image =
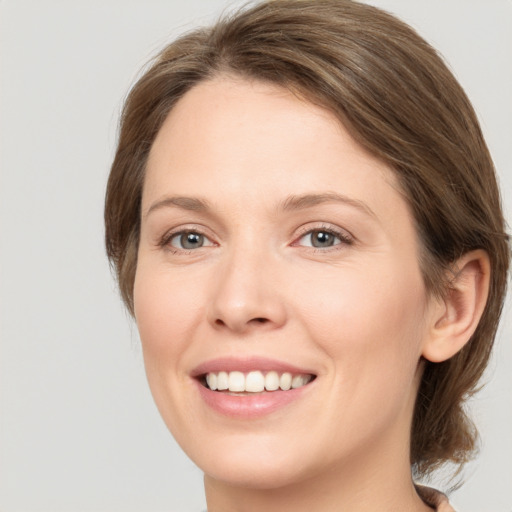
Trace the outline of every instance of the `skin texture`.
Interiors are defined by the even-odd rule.
[[[466,304],[454,286],[453,303],[435,300],[426,293],[418,262],[419,247],[412,217],[390,169],[364,151],[329,112],[312,105],[275,86],[221,76],[191,89],[169,114],[151,150],[143,194],[140,244],[134,292],[135,308],[149,384],[164,421],[184,450],[204,472],[209,511],[295,510],[408,511],[430,510],[418,497],[411,482],[409,459],[409,430],[424,354],[440,361],[459,350],[476,324],[485,300],[485,255],[476,254],[462,262],[460,276],[470,296]],[[228,417],[210,408],[201,397],[192,373],[198,365],[219,357],[257,357],[274,358],[317,375],[298,399],[263,417],[249,419]],[[326,230],[340,234],[329,248],[311,247],[311,232]],[[204,246],[187,250],[180,247],[180,234],[189,230],[204,235]],[[176,196],[203,200],[201,209],[197,202],[168,201]],[[321,201],[293,200],[304,195],[320,195]],[[345,200],[334,200],[329,194],[337,194]]]

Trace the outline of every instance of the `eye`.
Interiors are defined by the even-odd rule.
[[[352,241],[344,234],[328,229],[322,228],[324,229],[318,229],[310,230],[299,238],[296,244],[297,245],[316,248],[329,248],[344,243],[350,244]]]
[[[181,231],[183,232],[176,233],[171,236],[168,242],[170,246],[177,249],[188,250],[198,249],[207,246],[212,246],[213,244],[207,237],[200,233],[193,231]]]

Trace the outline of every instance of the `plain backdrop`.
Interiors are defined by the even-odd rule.
[[[123,309],[104,254],[102,215],[104,190],[116,138],[117,120],[122,101],[142,65],[167,42],[181,32],[213,20],[225,9],[241,4],[224,0],[71,0],[0,0],[0,111],[1,147],[0,220],[1,224],[0,299],[0,512],[116,512],[199,511],[205,508],[201,472],[182,453],[164,427],[147,389],[136,328]],[[367,0],[394,13],[411,24],[444,55],[475,105],[499,172],[508,220],[512,209],[512,4],[511,0]],[[512,348],[512,315],[509,301],[485,388],[470,404],[483,437],[481,456],[465,470],[466,484],[451,496],[456,507],[465,512],[512,512]]]

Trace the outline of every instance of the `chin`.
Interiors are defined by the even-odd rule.
[[[208,444],[194,443],[192,450],[187,450],[187,446],[183,446],[189,456],[200,469],[211,479],[236,487],[256,489],[272,489],[281,488],[301,482],[314,476],[317,471],[314,466],[314,460],[308,461],[303,446],[293,442],[287,446],[286,439],[281,437],[272,439],[267,436],[241,436],[238,440],[234,434],[231,439],[224,441],[217,439],[212,439]]]
[[[228,462],[222,465],[216,464],[206,464],[202,468],[206,476],[234,487],[248,488],[256,490],[273,489],[282,488],[302,481],[307,478],[306,472],[304,467],[289,467],[288,465],[270,461],[267,464],[255,463],[247,458],[244,460]]]

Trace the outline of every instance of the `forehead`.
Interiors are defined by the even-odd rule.
[[[353,196],[377,206],[390,195],[403,202],[395,176],[389,167],[365,151],[350,135],[341,123],[331,112],[299,98],[286,89],[265,83],[226,77],[200,83],[181,98],[166,119],[155,140],[149,156],[143,198],[143,210],[160,195],[167,194],[191,196],[205,194],[221,201],[246,201],[253,197],[261,201],[282,200],[277,196],[332,192]],[[381,204],[382,209],[389,209],[390,204]]]

